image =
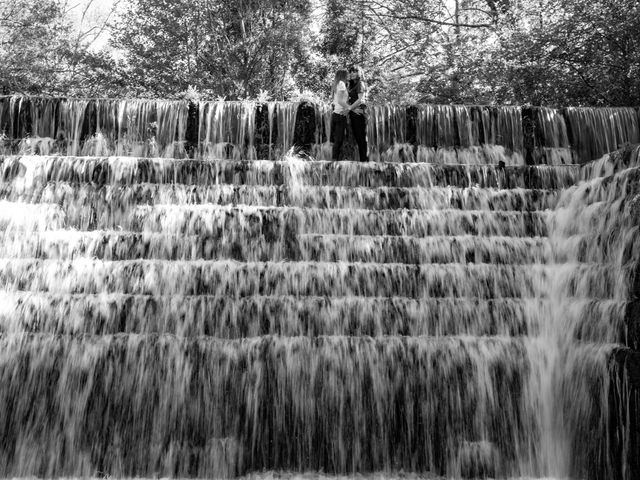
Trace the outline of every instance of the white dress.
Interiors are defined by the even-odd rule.
[[[348,103],[348,93],[346,85],[344,81],[339,81],[336,87],[333,100],[334,112],[339,114],[346,115],[348,112],[348,108],[342,105]]]

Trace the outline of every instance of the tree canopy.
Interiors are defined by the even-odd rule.
[[[286,96],[291,88],[292,76],[297,73],[297,60],[304,55],[305,43],[303,35],[309,20],[309,6],[306,0],[246,0],[230,2],[223,0],[132,0],[118,21],[113,33],[113,46],[122,51],[125,59],[124,67],[130,75],[131,86],[143,92],[167,96],[191,86],[205,91],[210,95],[233,98],[256,96],[262,89],[278,97]]]
[[[74,5],[67,0],[6,0],[0,4],[0,87],[4,93],[36,93],[69,95],[179,97],[190,91],[208,98],[262,98],[285,99],[303,95],[327,96],[335,69],[356,63],[364,67],[374,97],[380,101],[557,105],[640,105],[640,2],[636,0],[355,0],[348,2],[333,0],[118,0],[118,10],[98,27],[110,31],[110,42],[96,49],[86,31],[76,29],[68,16]]]

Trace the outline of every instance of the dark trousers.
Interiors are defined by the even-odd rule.
[[[361,161],[368,161],[367,146],[366,134],[367,126],[367,120],[365,115],[353,112],[349,112],[349,116],[353,135],[358,147],[359,159]]]
[[[346,115],[336,113],[332,113],[331,124],[331,140],[333,141],[332,152],[332,160],[336,161],[340,159],[339,158],[346,133],[347,119]]]
[[[369,157],[367,154],[367,117],[354,112],[349,112],[349,119],[351,122],[351,130],[358,146],[358,156],[361,162],[365,162],[369,161]]]

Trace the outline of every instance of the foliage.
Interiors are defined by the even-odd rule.
[[[122,82],[117,74],[116,63],[108,52],[90,50],[91,41],[95,39],[95,25],[87,30],[77,30],[72,24],[69,18],[69,10],[74,7],[61,0],[4,0],[0,5],[0,82],[0,92],[5,93],[56,94],[86,96],[115,94]]]
[[[5,0],[0,6],[0,86],[4,92],[51,93],[75,95],[154,96],[186,98],[327,98],[333,74],[339,68],[358,63],[365,69],[373,100],[402,102],[534,104],[547,105],[640,105],[640,3],[636,0],[353,0],[348,2],[334,0],[124,0],[124,10],[110,21],[111,44],[102,49],[91,48],[87,35],[72,29],[65,0]]]
[[[254,96],[264,89],[283,97],[291,87],[290,78],[294,72],[295,60],[303,55],[305,47],[303,34],[306,27],[309,6],[307,0],[177,0],[169,2],[162,0],[132,0],[114,30],[113,45],[122,51],[125,58],[131,86],[155,95],[166,96],[192,85],[209,94],[237,98]]]
[[[367,13],[378,23],[380,32],[374,52],[372,73],[379,71],[378,93],[381,98],[394,98],[395,91],[400,91],[402,97],[437,103],[523,103],[553,105],[639,105],[640,100],[640,4],[635,0],[523,0],[516,2],[505,0],[456,0],[452,2],[408,0],[370,0]]]
[[[505,69],[505,83],[511,86],[513,98],[520,102],[529,102],[534,104],[631,105],[640,105],[640,4],[635,0],[597,0],[596,2],[557,0],[543,2],[544,10],[553,14],[543,16],[527,11],[528,17],[535,20],[524,26],[521,19],[512,26],[503,29],[501,54]]]
[[[59,77],[61,58],[69,47],[65,39],[70,29],[65,22],[59,3],[53,0],[38,2],[27,0],[8,0],[0,3],[0,64],[3,68],[0,72],[0,87],[4,93],[14,92],[37,93],[54,89]]]

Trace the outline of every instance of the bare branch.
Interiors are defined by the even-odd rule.
[[[466,28],[491,28],[495,25],[488,23],[467,23],[453,22],[446,20],[441,20],[422,14],[418,12],[414,13],[400,13],[397,9],[393,9],[388,3],[384,3],[374,0],[370,0],[367,5],[368,9],[376,14],[380,18],[387,18],[397,20],[409,20],[436,25]],[[372,5],[383,11],[377,12]]]

